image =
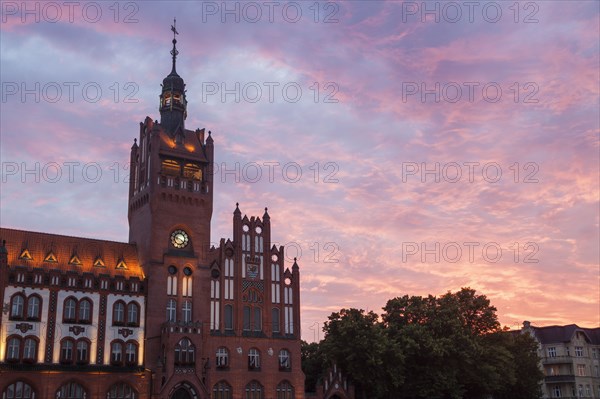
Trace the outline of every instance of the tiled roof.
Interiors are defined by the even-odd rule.
[[[571,341],[576,331],[580,331],[585,334],[589,342],[596,345],[600,345],[600,327],[596,328],[582,328],[574,324],[562,326],[532,327],[535,335],[542,344],[559,343],[567,342]]]
[[[8,263],[9,267],[20,266],[49,269],[60,269],[64,271],[74,270],[85,272],[99,273],[113,275],[122,275],[126,277],[133,277],[144,278],[143,271],[138,262],[137,251],[135,244],[125,243],[103,240],[68,236],[4,228],[0,228],[0,240],[6,240],[6,249],[8,253]],[[28,260],[26,256],[20,257],[26,250],[32,259]],[[121,265],[117,267],[122,260],[125,266]],[[103,263],[104,267],[98,265]]]

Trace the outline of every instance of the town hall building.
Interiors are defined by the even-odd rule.
[[[210,169],[214,160],[214,142],[210,131],[188,129],[185,124],[188,108],[184,81],[176,72],[177,40],[173,38],[172,71],[163,79],[160,97],[160,122],[147,117],[139,126],[139,136],[131,148],[131,169],[128,206],[129,242],[125,243],[4,228],[0,228],[0,296],[2,303],[0,326],[0,399],[209,399],[304,399],[304,376],[301,369],[300,334],[300,277],[298,264],[284,265],[284,248],[272,245],[271,219],[266,207],[263,215],[247,217],[235,203],[231,238],[221,239],[217,247],[210,245],[214,187]]]

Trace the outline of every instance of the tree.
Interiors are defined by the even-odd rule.
[[[305,392],[316,392],[316,385],[328,366],[326,357],[321,349],[320,343],[313,342],[309,344],[305,341],[301,341],[301,355],[302,369],[305,375]]]

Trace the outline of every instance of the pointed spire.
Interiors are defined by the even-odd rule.
[[[132,145],[132,149],[137,149],[138,147],[137,142],[137,138],[134,138],[134,144]]]
[[[176,28],[176,20],[174,17],[174,23],[171,27],[171,31],[173,32],[173,39],[172,44],[173,42],[173,48],[170,53],[172,56],[172,69],[171,74],[176,74],[176,58],[179,53],[177,49],[176,48],[176,42],[177,44],[176,35],[178,35],[179,34]]]
[[[269,208],[265,207],[265,211],[263,215],[263,221],[271,220],[270,219],[270,217],[268,213],[268,209]]]
[[[298,258],[294,257],[294,262],[292,268],[293,271],[299,270],[299,267],[297,263],[297,259]]]
[[[209,129],[208,134],[208,136],[206,140],[206,143],[212,145],[213,141],[213,139],[211,135],[211,131]]]
[[[239,204],[240,203],[236,202],[236,209],[234,211],[234,215],[241,215],[241,212],[239,208]]]

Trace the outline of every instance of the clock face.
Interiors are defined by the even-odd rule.
[[[171,237],[171,242],[174,247],[179,249],[184,248],[188,245],[189,239],[188,235],[185,231],[181,230],[176,230],[172,232]]]

